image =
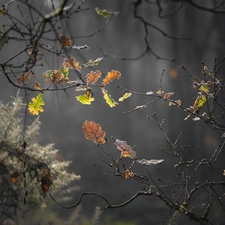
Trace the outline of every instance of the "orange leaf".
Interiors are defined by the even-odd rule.
[[[136,158],[136,152],[132,150],[131,146],[127,144],[127,142],[126,141],[122,141],[118,139],[116,139],[114,143],[117,147],[117,149],[121,151],[121,157],[128,157],[134,159]]]
[[[92,71],[89,73],[88,72],[87,79],[87,84],[90,85],[96,83],[99,78],[101,77],[102,73],[98,70],[94,71],[96,72]]]
[[[62,35],[60,35],[59,40],[60,44],[64,47],[72,47],[72,43],[71,39],[66,37]]]
[[[156,94],[161,95],[165,92],[164,91],[163,92],[160,88],[156,93]]]
[[[18,85],[19,84],[27,82],[30,78],[31,73],[32,73],[30,69],[29,71],[25,73],[21,73],[19,78],[17,80]]]
[[[113,70],[110,72],[108,72],[103,81],[102,84],[104,86],[109,83],[116,79],[119,79],[121,77],[121,73],[118,71]]]
[[[166,93],[164,94],[164,98],[170,98],[172,94],[173,96],[174,92],[169,92],[171,93]]]
[[[34,88],[38,90],[41,90],[40,83],[36,82],[34,85]]]
[[[130,178],[134,176],[134,174],[131,170],[127,169],[123,172],[122,177],[125,179]]]
[[[46,168],[47,169],[44,169],[42,173],[41,184],[42,191],[44,192],[48,191],[50,187],[52,184],[53,179],[51,173],[50,174],[50,169]]]
[[[64,61],[62,65],[62,66],[66,68],[75,69],[79,71],[82,69],[82,66],[79,65],[79,62],[76,61],[74,57],[69,58],[71,59],[65,58],[64,57]]]
[[[10,178],[12,183],[15,184],[17,182],[20,175],[18,172],[19,171],[16,171],[12,174],[11,174]]]
[[[53,83],[58,84],[62,83],[64,81],[64,77],[62,73],[58,70],[54,70],[54,71],[51,77]]]
[[[83,129],[85,134],[85,138],[88,139],[90,139],[97,144],[102,144],[106,142],[104,138],[106,134],[102,129],[101,125],[97,124],[93,121],[87,121],[87,119],[83,125]]]

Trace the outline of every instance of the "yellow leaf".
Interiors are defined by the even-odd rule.
[[[129,92],[126,92],[120,99],[119,97],[119,101],[121,101],[121,102],[128,98],[133,94]]]
[[[45,104],[43,100],[41,92],[40,95],[39,93],[35,99],[34,96],[31,100],[33,101],[29,102],[28,107],[28,109],[31,115],[38,115],[40,111],[41,112],[45,111],[44,110],[42,107],[42,105],[46,105]]]
[[[110,107],[114,107],[119,104],[108,94],[107,89],[106,91],[103,87],[102,90],[103,96],[106,101],[106,102]]]
[[[209,87],[208,89],[207,85],[201,85],[199,89],[201,91],[207,93],[209,92]]]
[[[94,102],[94,98],[91,97],[92,95],[90,91],[86,92],[84,95],[76,96],[76,97],[78,101],[85,105],[90,105],[93,100]]]
[[[38,90],[41,90],[40,83],[36,82],[34,85],[34,88]]]
[[[161,89],[157,91],[156,94],[161,95],[165,92],[161,90]]]

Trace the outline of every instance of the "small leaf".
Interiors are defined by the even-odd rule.
[[[119,79],[121,77],[121,73],[118,71],[113,70],[110,72],[108,72],[103,81],[102,84],[104,86],[116,79]]]
[[[120,99],[119,97],[119,101],[121,101],[121,102],[128,98],[133,94],[129,92],[126,92]]]
[[[209,87],[208,89],[207,85],[201,85],[199,89],[201,91],[205,93],[208,93],[209,91]]]
[[[86,45],[81,46],[77,45],[72,46],[73,49],[82,50],[87,50],[90,48]]]
[[[179,108],[181,105],[181,101],[179,100],[175,100],[175,101]]]
[[[143,159],[139,160],[137,160],[137,163],[139,163],[143,165],[153,165],[158,164],[164,161],[164,159],[158,159],[160,160],[153,159],[149,160]]]
[[[200,97],[199,95],[195,101],[193,106],[195,110],[196,110],[202,107],[206,101],[207,100],[205,95],[200,95]]]
[[[1,37],[1,33],[0,36],[0,51],[1,51],[4,45],[8,43],[8,38],[6,37]]]
[[[224,169],[223,174],[225,177],[225,171]]]
[[[34,96],[31,100],[33,101],[29,102],[28,107],[28,109],[31,115],[38,115],[40,111],[41,112],[45,111],[44,110],[42,107],[42,105],[46,105],[45,104],[43,100],[41,92],[40,95],[39,93],[35,99]]]
[[[122,173],[122,178],[126,179],[131,178],[135,175],[134,174],[131,170],[127,169]]]
[[[51,173],[50,174],[50,169],[46,168],[45,168],[42,173],[41,182],[41,187],[43,192],[47,192],[52,184],[53,179]]]
[[[10,178],[12,183],[14,184],[18,181],[20,174],[19,175],[18,171],[16,171],[12,174],[11,174]]]
[[[34,85],[34,88],[38,90],[41,90],[40,83],[36,82]]]
[[[29,81],[30,77],[30,76],[32,72],[30,69],[29,71],[25,73],[21,73],[18,79],[17,80],[18,85],[19,84],[24,83],[28,81]]]
[[[121,151],[121,157],[128,157],[134,159],[136,158],[136,152],[132,150],[131,146],[127,144],[127,142],[126,141],[122,141],[118,139],[116,139],[114,143],[117,147],[117,149]]]
[[[62,35],[60,35],[59,40],[60,44],[64,47],[72,47],[72,43],[71,39],[66,37]]]
[[[71,59],[65,58],[64,57],[64,61],[62,65],[63,67],[71,69],[75,69],[79,71],[82,69],[82,66],[78,64],[80,63],[76,61],[74,57],[69,58]]]
[[[104,137],[105,137],[106,134],[103,130],[102,132],[102,128],[101,125],[97,124],[93,121],[87,121],[87,119],[83,125],[83,129],[85,134],[85,138],[87,139],[91,139],[94,143],[99,144],[104,144],[106,142]]]
[[[164,91],[163,92],[160,88],[156,93],[156,94],[161,95],[165,92]]]
[[[83,64],[84,68],[85,67],[95,66],[99,64],[99,63],[103,58],[102,57],[98,57],[97,59],[93,61],[91,58],[87,63]]]
[[[173,92],[169,92],[171,93],[166,93],[164,94],[164,98],[169,98],[175,93]]]
[[[113,13],[109,11],[108,11],[105,9],[102,10],[97,7],[96,6],[95,10],[97,14],[102,16],[106,18],[110,17],[110,15],[111,17]]]
[[[103,87],[102,90],[103,96],[106,101],[106,102],[110,107],[114,107],[119,104],[108,94],[107,89],[106,91]]]
[[[67,78],[69,74],[69,68],[67,67],[62,67],[58,70],[63,74],[64,78]]]
[[[97,80],[101,77],[102,73],[98,70],[94,71],[91,71],[91,72],[87,74],[87,84],[90,85],[91,85],[97,82]]]
[[[3,8],[0,8],[0,16],[2,16],[6,17],[7,10]]]
[[[168,105],[171,106],[175,105],[173,102],[169,101]]]
[[[94,102],[94,98],[92,98],[92,94],[90,90],[88,90],[84,95],[76,96],[77,100],[83,104],[88,105],[90,105],[93,100]]]

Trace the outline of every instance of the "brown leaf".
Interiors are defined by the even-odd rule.
[[[58,70],[54,70],[54,71],[51,77],[52,78],[52,82],[56,84],[59,84],[63,82],[64,81],[64,77],[62,73]]]
[[[34,88],[38,90],[41,90],[40,83],[36,82],[34,85]]]
[[[121,73],[118,71],[112,70],[112,71],[107,73],[107,74],[103,80],[102,85],[104,86],[109,83],[116,79],[119,79],[121,77]]]
[[[134,174],[131,170],[127,169],[122,173],[122,178],[126,179],[130,178],[134,176]]]
[[[92,72],[88,73],[87,78],[87,84],[90,85],[91,85],[97,82],[97,81],[101,76],[102,75],[101,71],[97,70],[94,72],[95,71],[90,71]]]
[[[65,58],[64,57],[64,61],[62,65],[63,67],[71,69],[75,69],[79,71],[82,69],[82,66],[79,65],[79,62],[76,61],[74,57],[69,58],[71,59]]]
[[[165,92],[164,91],[163,92],[160,88],[156,93],[156,94],[161,95]]]
[[[173,92],[169,92],[171,93],[166,93],[164,94],[164,98],[169,98],[175,93]]]
[[[85,138],[88,139],[90,139],[97,144],[102,144],[106,142],[104,138],[106,134],[102,129],[101,125],[97,124],[93,121],[87,121],[87,119],[83,125],[83,129],[85,134]]]
[[[19,171],[16,171],[12,174],[11,174],[10,178],[12,183],[15,184],[17,182],[20,175],[18,172]]]
[[[47,168],[43,170],[41,180],[41,187],[43,192],[44,192],[48,191],[50,187],[52,184],[53,179],[51,173],[50,174],[50,169]]]
[[[32,71],[30,69],[29,71],[25,73],[21,73],[18,79],[17,80],[18,85],[19,84],[24,83],[28,81],[29,81]]]
[[[66,37],[62,35],[60,35],[59,40],[60,44],[64,47],[72,47],[72,43],[71,39]]]
[[[117,147],[117,149],[121,151],[121,157],[128,157],[134,159],[136,158],[136,152],[132,150],[131,146],[127,144],[127,142],[126,141],[122,141],[118,139],[116,139],[114,143]]]

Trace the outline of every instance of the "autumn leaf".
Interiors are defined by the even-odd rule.
[[[34,85],[34,88],[38,90],[41,90],[40,83],[36,82]]]
[[[113,13],[109,11],[108,11],[105,9],[102,10],[97,7],[96,6],[95,10],[97,14],[102,16],[106,18],[110,17],[110,15],[111,17]]]
[[[15,172],[11,174],[10,179],[13,184],[15,184],[18,180],[20,175],[17,170],[16,172],[15,170]]]
[[[66,37],[62,35],[60,35],[59,40],[60,44],[64,47],[72,47],[72,43],[71,39]]]
[[[40,95],[39,93],[35,99],[34,96],[31,100],[33,101],[29,102],[28,107],[28,109],[31,115],[38,115],[40,111],[41,112],[45,111],[44,110],[42,107],[42,105],[46,105],[45,104],[43,100],[41,92]]]
[[[93,121],[87,121],[87,119],[83,125],[83,129],[85,134],[85,138],[87,139],[91,139],[94,143],[99,144],[104,144],[106,142],[104,137],[105,137],[106,134],[103,130],[102,132],[102,128],[100,124],[97,124]]]
[[[52,73],[55,71],[53,70],[48,70],[42,75],[45,77],[45,81],[48,82],[52,82],[52,77],[51,79]]]
[[[174,93],[175,92],[168,92],[170,93],[165,93],[164,95],[164,99],[165,97],[166,99],[171,97]]]
[[[83,104],[86,105],[90,105],[93,100],[94,102],[94,98],[92,96],[91,91],[88,91],[83,95],[76,96],[77,100]]]
[[[137,160],[137,163],[139,163],[143,165],[153,165],[158,164],[164,161],[164,159],[158,159],[160,160],[153,159],[149,160],[143,159],[139,160]]]
[[[114,143],[117,147],[117,149],[121,151],[121,157],[128,157],[134,159],[136,158],[136,152],[132,150],[131,146],[127,144],[127,142],[126,141],[122,141],[118,139],[116,139]]]
[[[163,92],[160,88],[156,93],[156,94],[161,95],[165,92],[164,91]]]
[[[87,85],[91,85],[97,82],[97,80],[101,77],[102,73],[98,70],[94,71],[91,71],[91,72],[87,74]]]
[[[68,77],[69,73],[69,68],[67,67],[62,67],[58,70],[63,74],[64,78],[64,79]]]
[[[71,59],[65,58],[64,57],[64,61],[62,65],[64,68],[75,69],[79,71],[82,69],[82,66],[78,64],[80,63],[76,61],[74,57],[69,58]]]
[[[77,45],[72,46],[73,49],[82,50],[87,50],[90,48],[86,45],[81,46]]]
[[[52,184],[53,179],[51,173],[50,174],[50,170],[49,168],[45,168],[42,173],[41,182],[41,187],[43,192],[47,192]]]
[[[110,107],[114,107],[119,104],[108,94],[107,89],[106,91],[103,87],[102,90],[103,96],[106,101],[106,102]]]
[[[208,93],[209,91],[209,87],[206,86],[208,85],[201,85],[199,89],[201,91],[205,93]]]
[[[119,71],[113,70],[112,71],[107,73],[107,74],[103,80],[102,85],[104,86],[116,79],[119,79],[121,77],[121,73]]]
[[[133,94],[129,92],[127,92],[120,98],[119,99],[120,103],[121,102],[128,98]]]
[[[29,71],[25,73],[21,73],[18,79],[17,80],[18,85],[19,84],[24,83],[28,81],[29,81],[32,71],[30,69]]]
[[[224,169],[223,174],[225,177],[225,171]]]
[[[131,170],[127,169],[122,173],[122,178],[126,179],[131,178],[135,175],[134,174]]]
[[[206,101],[207,100],[205,95],[201,95],[199,96],[198,96],[194,103],[193,107],[195,108],[193,109],[198,109],[202,107]]]
[[[91,58],[87,63],[83,64],[84,68],[85,67],[95,66],[99,64],[99,62],[104,58],[101,57],[99,57],[93,61]]]
[[[51,75],[51,79],[54,84],[59,84],[63,82],[64,81],[64,77],[62,73],[58,70],[54,70],[54,71]]]

